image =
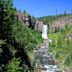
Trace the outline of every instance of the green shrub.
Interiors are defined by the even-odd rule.
[[[56,51],[55,56],[55,58],[58,58],[60,56],[60,52],[58,51]]]
[[[21,68],[19,67],[20,63],[19,59],[17,59],[14,57],[13,59],[9,61],[9,63],[5,66],[6,72],[21,72]]]
[[[60,61],[63,65],[68,66],[72,66],[72,40],[70,39],[68,38],[70,37],[66,37],[70,34],[71,36],[72,31],[72,27],[70,26],[65,26],[65,28],[61,31],[59,33],[55,33],[51,34],[53,33],[49,34],[49,38],[52,39],[52,43],[50,44],[49,51],[53,53],[52,54],[56,57],[55,58]]]

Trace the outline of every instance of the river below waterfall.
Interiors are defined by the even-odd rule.
[[[55,60],[52,55],[51,56],[48,52],[48,40],[44,40],[44,43],[40,46],[38,46],[40,47],[34,50],[34,54],[35,58],[36,66],[40,67],[41,71],[42,72],[61,72],[63,71],[59,71],[58,66],[57,64],[56,66]]]

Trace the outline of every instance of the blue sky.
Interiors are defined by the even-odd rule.
[[[30,14],[33,16],[38,17],[52,15],[56,15],[56,10],[58,15],[59,14],[62,13],[60,14],[64,13],[64,9],[65,11],[66,9],[67,13],[71,13],[72,5],[72,0],[13,0],[13,2],[14,6],[18,9],[16,10],[21,10],[21,11],[25,10]]]

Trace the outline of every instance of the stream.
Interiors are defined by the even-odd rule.
[[[37,66],[40,67],[41,71],[42,72],[61,72],[63,71],[59,71],[58,66],[57,64],[56,66],[55,60],[52,55],[51,56],[49,52],[48,54],[48,40],[47,39],[43,41],[45,42],[40,46],[38,47],[40,48],[36,48],[34,51],[34,54],[36,62],[36,68]]]

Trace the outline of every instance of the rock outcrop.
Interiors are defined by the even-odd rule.
[[[35,22],[32,21],[32,16],[31,16],[27,13],[17,12],[16,14],[17,20],[18,20],[22,23],[23,27],[25,25],[30,28],[31,28],[40,32],[42,32],[43,22],[41,21],[35,20]]]
[[[49,32],[56,32],[62,29],[67,25],[72,25],[72,15],[68,16],[67,16],[59,18],[49,23]]]

